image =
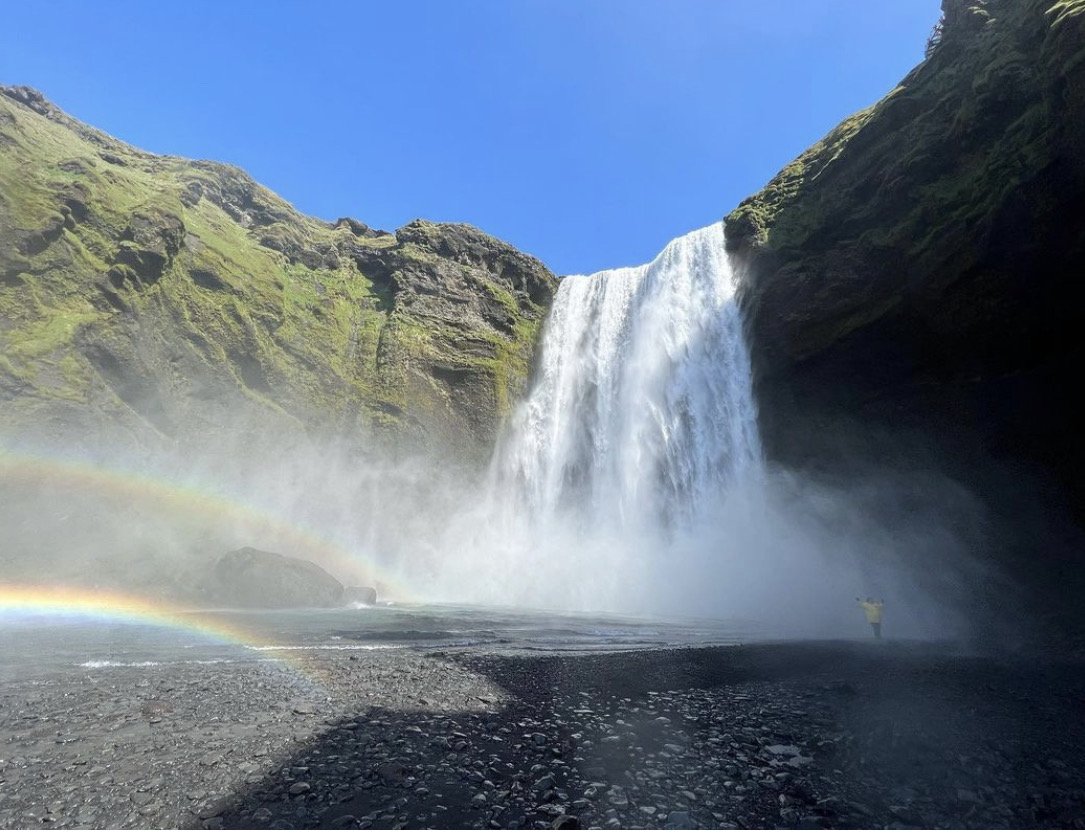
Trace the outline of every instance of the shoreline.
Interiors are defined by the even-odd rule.
[[[945,645],[841,642],[770,642],[729,646],[569,653],[461,649],[304,652],[305,675],[271,662],[87,669],[0,683],[0,827],[370,828],[733,827],[1080,827],[1085,825],[1085,730],[1078,719],[1085,696],[1085,665],[1073,660],[956,654]]]

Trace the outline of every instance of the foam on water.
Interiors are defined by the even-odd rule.
[[[204,660],[146,661],[91,660],[80,663],[78,667],[92,669],[115,668],[134,668],[157,667],[165,665],[196,665],[200,666],[226,664],[235,664],[239,660],[231,659],[208,659]]]
[[[101,673],[214,666],[258,665],[271,671],[290,670],[282,658],[290,655],[302,662],[313,656],[379,651],[467,649],[562,651],[622,650],[664,646],[727,644],[756,634],[747,623],[689,619],[674,621],[523,610],[453,606],[418,606],[391,611],[366,611],[364,616],[352,610],[251,612],[234,616],[244,626],[275,627],[276,641],[246,646],[211,643],[189,644],[151,625],[129,624],[119,628],[64,619],[13,630],[0,629],[0,681],[77,671]]]

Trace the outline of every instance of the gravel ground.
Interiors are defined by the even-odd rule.
[[[319,653],[306,657],[306,677],[273,664],[117,668],[3,684],[0,692],[0,827],[334,827],[338,828],[789,827],[1070,827],[1085,827],[1085,665],[1036,659],[964,657],[942,647],[845,643],[779,643],[736,647],[599,654],[535,655],[465,652],[424,654],[407,650]]]

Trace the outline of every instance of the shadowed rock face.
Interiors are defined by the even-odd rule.
[[[743,258],[747,271],[744,295],[765,442],[770,455],[793,464],[840,472],[856,457],[944,468],[976,489],[1011,526],[1044,528],[1041,559],[1053,564],[1077,533],[1053,531],[1060,506],[1079,521],[1085,513],[1085,438],[1079,381],[1085,361],[1085,285],[1081,280],[1085,251],[1085,2],[1071,0],[944,0],[944,33],[927,58],[880,102],[846,120],[727,217],[728,244]],[[1016,547],[1021,565],[1032,565],[1038,550],[1035,538]]]
[[[92,437],[136,444],[176,443],[246,424],[276,430],[375,436],[385,443],[451,448],[471,457],[485,453],[505,412],[525,383],[538,330],[557,282],[540,262],[469,226],[414,221],[392,235],[346,217],[332,224],[304,216],[235,167],[145,153],[80,123],[27,87],[0,87],[0,436],[57,442]]]

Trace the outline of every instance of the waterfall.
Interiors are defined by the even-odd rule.
[[[568,515],[587,528],[672,527],[693,521],[734,482],[760,467],[761,457],[748,355],[735,296],[734,274],[725,249],[721,222],[673,240],[651,264],[562,279],[544,337],[536,382],[495,451],[491,488],[533,520],[547,524]]]
[[[650,264],[562,278],[546,327],[532,389],[513,415],[495,450],[486,485],[474,510],[451,529],[439,585],[454,597],[472,601],[622,609],[638,582],[656,582],[660,566],[684,558],[699,523],[718,509],[737,486],[758,479],[762,462],[748,354],[735,295],[734,273],[725,250],[722,222],[675,239]]]
[[[859,491],[821,484],[764,463],[735,275],[725,248],[722,223],[674,239],[650,264],[562,278],[546,323],[532,384],[502,433],[482,482],[469,484],[464,502],[431,549],[426,592],[436,599],[504,606],[609,612],[663,618],[704,617],[727,620],[746,635],[847,635],[856,633],[854,597],[873,587],[879,595],[892,595],[898,623],[916,633],[942,633],[960,626],[955,614],[934,604],[909,567],[924,551],[932,563],[961,565],[961,575],[970,575],[958,534],[942,514],[948,504],[964,518],[979,518],[952,484],[924,480],[930,503],[916,502],[914,487],[903,493],[896,478],[868,480]]]

